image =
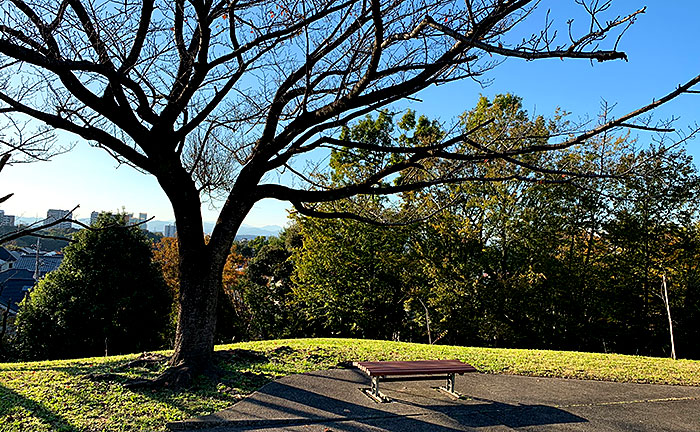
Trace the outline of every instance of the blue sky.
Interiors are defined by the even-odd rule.
[[[617,104],[614,114],[619,116],[666,94],[675,87],[700,73],[700,25],[700,2],[692,0],[649,1],[617,0],[613,6],[615,14],[629,13],[646,5],[647,10],[628,31],[619,47],[629,55],[629,62],[617,61],[593,64],[585,60],[549,60],[528,62],[511,58],[490,73],[491,85],[484,88],[471,80],[428,89],[417,96],[422,102],[403,103],[402,107],[409,107],[419,113],[447,121],[473,106],[481,93],[490,97],[496,94],[510,92],[522,97],[528,112],[548,116],[559,106],[573,113],[574,118],[597,115],[602,100]],[[61,134],[58,139],[63,143],[75,142],[75,149],[46,162],[10,166],[0,174],[0,194],[15,192],[14,196],[0,207],[7,213],[27,217],[44,216],[48,208],[68,209],[80,204],[77,217],[86,217],[94,210],[118,210],[123,207],[130,212],[145,212],[159,220],[173,220],[170,204],[154,179],[127,166],[119,166],[108,154],[66,134]],[[682,96],[656,113],[655,118],[681,117],[675,127],[685,128],[695,122],[700,123],[700,94]],[[257,204],[244,223],[255,226],[285,225],[287,203],[267,200]],[[533,31],[543,22],[542,15],[550,6],[560,29],[565,29],[564,23],[574,0],[543,1],[541,12],[523,27],[524,33]],[[700,141],[689,142],[688,152],[700,160]],[[218,212],[205,205],[203,213],[205,221],[215,221]]]

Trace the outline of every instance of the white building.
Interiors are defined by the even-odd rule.
[[[165,225],[164,228],[164,237],[175,237],[177,232],[177,229],[175,225]]]
[[[6,215],[4,211],[5,210],[0,210],[0,226],[14,226],[15,224],[15,216],[13,215]]]
[[[44,222],[44,225],[47,225],[60,219],[65,218],[72,218],[72,212],[68,210],[49,209],[47,212],[47,217]],[[72,223],[69,221],[65,221],[53,226],[54,227],[60,229],[68,229],[72,227]]]
[[[137,218],[133,213],[125,213],[124,215],[125,221],[127,225],[133,225],[142,224],[138,227],[143,230],[147,230],[147,223],[145,223],[148,218],[146,213],[139,213]]]

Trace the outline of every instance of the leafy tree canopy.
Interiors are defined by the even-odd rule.
[[[126,228],[123,215],[104,213],[94,227],[77,232],[74,236],[74,243],[64,249],[65,256],[60,268],[43,278],[23,302],[17,317],[17,344],[28,358],[63,358],[134,352],[162,347],[172,299],[157,265],[153,263],[150,242],[139,228]]]

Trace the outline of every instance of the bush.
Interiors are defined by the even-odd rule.
[[[73,243],[64,250],[65,257],[60,267],[46,276],[22,303],[16,320],[17,330],[16,345],[25,358],[65,358],[134,352],[161,347],[164,342],[172,298],[157,265],[152,262],[151,244],[139,228],[126,228],[123,215],[101,214],[93,230],[83,230],[75,234]]]

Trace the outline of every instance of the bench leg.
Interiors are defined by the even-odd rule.
[[[371,377],[371,394],[379,399],[381,399],[381,397],[379,393],[379,381],[378,377],[375,376]]]
[[[455,374],[453,373],[448,375],[447,380],[446,387],[449,393],[455,393]]]
[[[376,402],[381,403],[387,402],[391,402],[391,399],[381,394],[379,390],[379,382],[381,377],[377,376],[370,376],[370,389],[361,389],[362,392]]]
[[[441,390],[455,398],[460,398],[460,395],[455,392],[455,373],[450,373],[452,374],[448,374],[446,384],[444,387],[440,387],[439,390]]]
[[[448,375],[447,376],[447,383],[445,387],[446,387],[448,392],[453,393],[455,392],[455,374],[450,374]]]

